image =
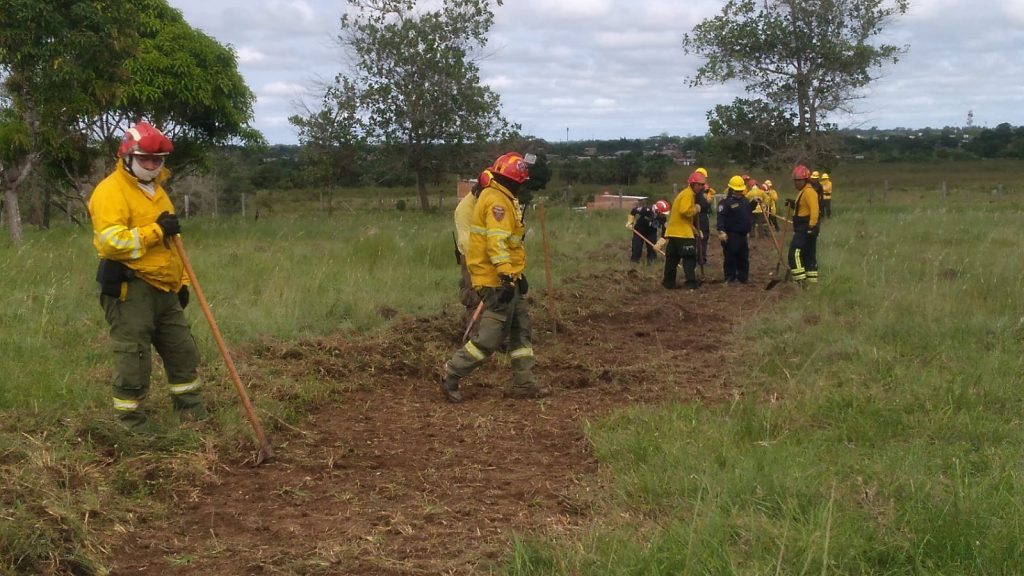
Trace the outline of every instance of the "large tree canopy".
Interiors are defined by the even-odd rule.
[[[389,170],[414,174],[422,208],[429,208],[426,187],[427,180],[450,169],[462,144],[505,138],[512,127],[501,115],[499,96],[481,83],[475,58],[486,43],[486,35],[493,21],[492,0],[443,0],[438,8],[426,9],[415,0],[347,0],[354,11],[342,17],[339,39],[353,65],[340,74],[324,101],[324,110],[305,117],[293,117],[292,122],[300,127],[303,143],[314,142],[321,146],[332,142],[343,149],[356,141],[366,142],[379,157],[399,160]],[[336,118],[335,128],[323,123]]]
[[[9,109],[0,120],[2,133],[23,133],[26,137],[8,140],[19,144],[0,153],[5,159],[0,166],[0,184],[5,196],[5,215],[13,240],[20,241],[20,215],[18,209],[18,188],[41,162],[48,166],[47,175],[76,176],[72,173],[90,170],[89,157],[103,151],[109,159],[122,131],[139,118],[149,119],[169,133],[175,141],[175,152],[170,161],[172,167],[192,166],[203,158],[208,147],[238,138],[250,142],[262,142],[260,135],[249,126],[255,99],[238,72],[234,52],[187,24],[177,10],[170,8],[165,0],[74,0],[60,3],[31,0],[0,0],[0,80],[9,99]],[[37,200],[36,205],[48,206],[48,199]],[[48,194],[51,186],[41,187]]]
[[[859,90],[875,79],[874,73],[884,64],[895,62],[905,48],[875,41],[891,18],[906,12],[909,0],[729,0],[718,15],[702,22],[683,38],[683,50],[703,56],[706,61],[689,81],[694,86],[740,80],[757,99],[734,102],[733,107],[755,106],[748,115],[728,110],[709,113],[709,117],[717,118],[719,131],[714,137],[732,137],[744,129],[788,139],[789,130],[780,130],[777,125],[757,128],[731,124],[730,119],[748,121],[760,118],[773,124],[790,115],[795,121],[796,139],[775,141],[768,144],[769,149],[814,162],[826,142],[820,136],[828,129],[827,120],[831,113],[850,110],[850,104],[861,95]]]
[[[253,116],[255,97],[238,71],[236,57],[232,48],[223,45],[186,22],[179,11],[168,6],[166,0],[136,0],[135,5],[139,15],[135,25],[139,35],[139,42],[133,56],[123,63],[128,76],[119,93],[115,105],[100,116],[88,120],[92,136],[113,143],[133,121],[144,118],[159,126],[175,142],[175,152],[170,161],[171,168],[189,168],[205,159],[209,148],[238,140],[250,144],[263,144],[262,136],[249,123]]]

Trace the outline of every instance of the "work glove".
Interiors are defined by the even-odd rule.
[[[701,211],[701,207],[700,204],[696,204],[694,205],[695,211],[698,215]]]
[[[659,251],[664,252],[665,247],[667,244],[667,239],[663,237],[657,240],[655,244],[655,249]]]
[[[178,234],[181,232],[180,222],[176,214],[174,214],[164,211],[157,217],[156,222],[162,230],[165,239]]]
[[[499,278],[501,282],[501,287],[498,299],[500,303],[508,303],[513,300],[515,293],[515,284],[513,279],[511,276],[502,274]]]
[[[795,207],[795,201],[792,199],[786,199],[784,203],[784,205],[788,208],[794,209]]]
[[[627,219],[627,221],[625,225],[626,229],[632,230],[634,226],[635,219],[634,215],[630,214]]]
[[[718,235],[720,242],[724,243],[727,241],[728,237],[727,233],[723,231],[718,231]]]
[[[190,296],[188,287],[183,285],[177,294],[179,303],[182,309],[186,308],[189,302]]]
[[[521,275],[519,279],[515,282],[521,296],[526,296],[529,289],[529,285],[525,275]]]

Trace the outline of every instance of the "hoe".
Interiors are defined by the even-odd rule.
[[[788,279],[791,273],[787,263],[784,278],[779,278],[780,267],[784,265],[785,259],[782,248],[775,231],[768,218],[767,212],[763,210],[762,214],[765,220],[765,223],[772,237],[773,243],[776,248],[779,258],[772,278],[765,287],[765,290],[770,290],[780,283]]]
[[[236,389],[240,397],[247,416],[253,428],[259,444],[256,459],[257,466],[273,458],[273,452],[267,440],[262,427],[255,413],[245,388],[241,381],[217,324],[214,319],[191,263],[187,255],[180,236],[176,235],[172,237],[176,249],[184,265],[191,282],[191,286],[200,304],[202,311],[208,322],[221,354],[224,360]]]

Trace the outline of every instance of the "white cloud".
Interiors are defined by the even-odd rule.
[[[272,82],[261,87],[257,93],[258,97],[277,98],[287,97],[290,98],[304,95],[307,91],[306,87],[299,84],[283,82]]]
[[[237,50],[237,55],[239,64],[242,65],[255,64],[263,61],[267,58],[262,52],[257,49],[246,47],[242,47]]]
[[[910,20],[926,20],[946,17],[951,12],[958,11],[966,7],[968,3],[964,0],[914,0],[910,5],[906,18]],[[972,6],[977,4],[975,2],[971,2]]]
[[[482,81],[500,95],[505,116],[535,136],[563,140],[568,126],[573,138],[645,137],[662,132],[682,135],[704,133],[707,110],[745,94],[740,83],[691,88],[685,83],[702,61],[681,51],[681,37],[702,20],[719,14],[726,0],[510,0],[495,9],[495,22],[480,65]],[[963,124],[968,109],[973,109],[977,123],[1024,125],[1024,70],[1020,47],[1024,42],[1024,0],[912,0],[909,14],[894,19],[883,34],[884,42],[910,45],[910,50],[898,64],[888,66],[856,105],[861,113],[850,117],[851,122],[868,119],[880,127],[897,126],[921,127]],[[315,79],[332,79],[342,68],[341,52],[333,42],[346,2],[330,0],[168,0],[193,25],[238,48],[239,70],[259,96],[254,124],[273,142],[294,142],[295,137],[286,120],[295,101],[305,97],[316,103]]]

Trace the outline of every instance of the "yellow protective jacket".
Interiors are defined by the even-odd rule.
[[[136,277],[161,290],[177,293],[183,284],[188,284],[182,261],[174,249],[164,245],[162,230],[155,220],[164,211],[174,213],[174,207],[161,185],[170,174],[165,168],[153,182],[154,192],[151,199],[142,188],[138,180],[125,167],[122,160],[118,160],[115,170],[97,185],[90,198],[88,207],[94,230],[93,243],[100,258],[122,262],[135,272]]]
[[[669,214],[668,221],[664,237],[669,238],[694,238],[693,220],[693,216],[697,214],[698,209],[695,200],[695,194],[691,187],[688,186],[679,192],[673,202],[671,210]]]
[[[477,199],[476,195],[469,193],[461,199],[454,211],[454,222],[456,230],[456,239],[457,249],[464,256],[467,252],[471,228]]]
[[[769,210],[769,214],[777,214],[777,204],[779,196],[777,191],[773,186],[766,192],[767,198],[767,202]]]
[[[826,200],[830,200],[832,195],[832,189],[833,185],[831,180],[822,180],[821,183],[823,191],[822,197]]]
[[[752,204],[756,204],[756,205],[752,212],[755,214],[762,214],[762,208],[767,202],[768,198],[766,193],[761,188],[754,186],[746,193],[747,200]]]
[[[500,274],[518,278],[522,275],[526,264],[526,256],[523,243],[524,233],[523,214],[516,198],[510,191],[493,179],[481,192],[474,209],[466,257],[473,287],[501,287]]]
[[[812,228],[816,227],[819,220],[819,210],[818,195],[815,189],[808,183],[805,187],[798,192],[796,199],[796,217],[809,217],[808,226]]]

